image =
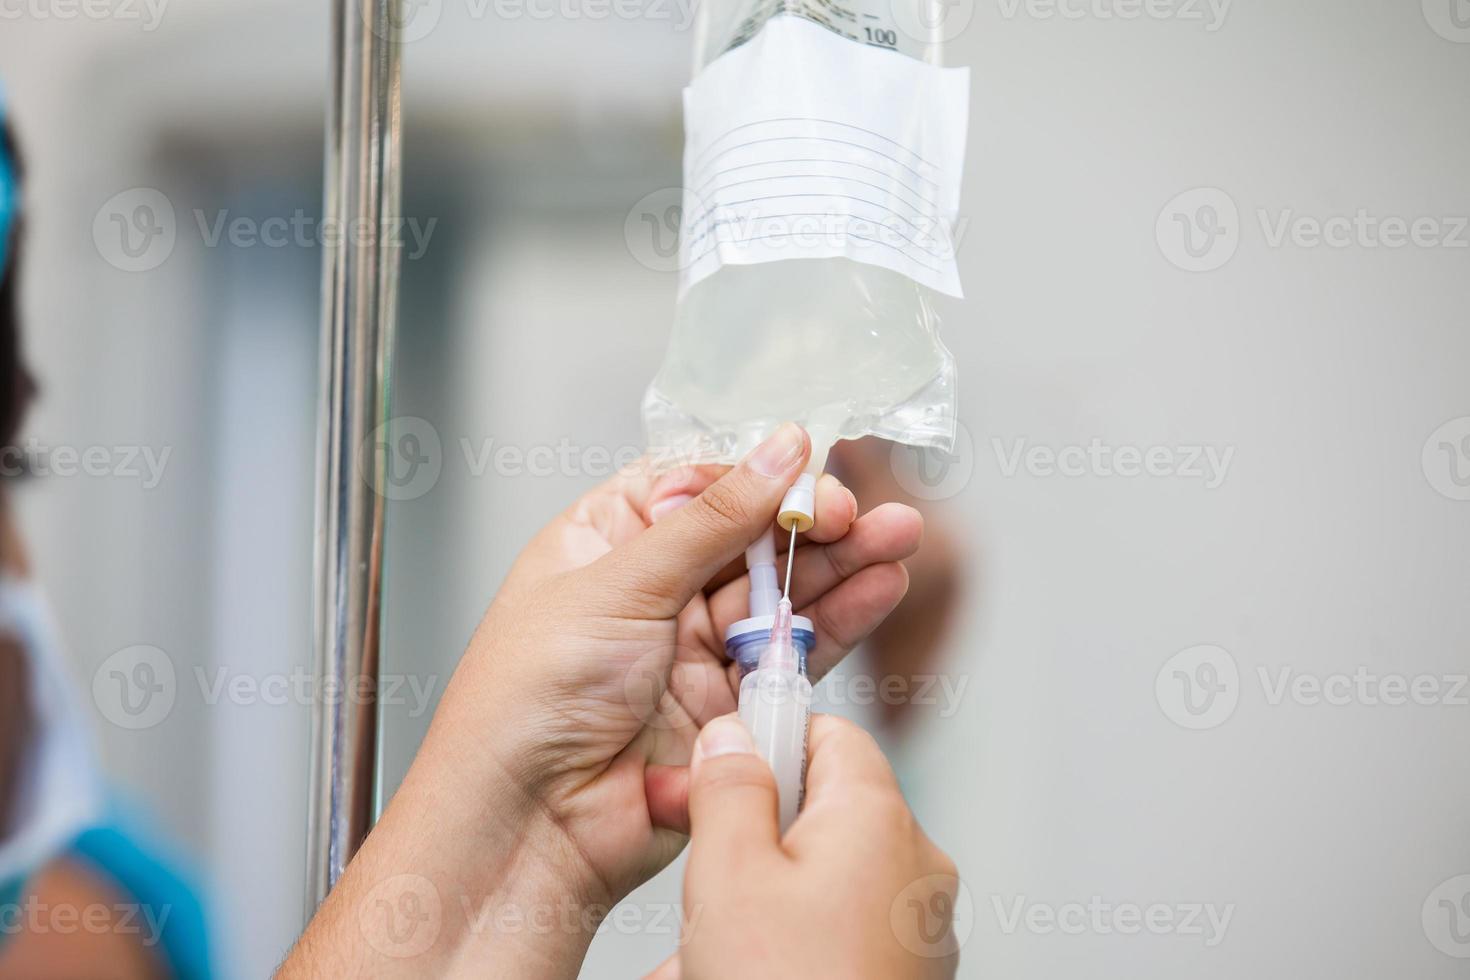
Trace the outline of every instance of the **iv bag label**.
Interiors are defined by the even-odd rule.
[[[794,259],[842,257],[895,271],[937,291],[961,297],[954,243],[968,119],[969,69],[940,69],[894,52],[855,43],[799,17],[784,15],[771,18],[754,38],[711,62],[684,91],[685,139],[680,294],[726,265],[745,265]]]
[[[943,0],[742,0],[704,0],[708,5],[717,6],[716,10],[701,10],[701,16],[714,17],[712,42],[718,45],[717,54],[743,45],[756,36],[770,19],[787,14],[805,19],[854,42],[898,51],[920,60],[926,60],[933,44],[943,40],[948,11]],[[699,57],[701,65],[710,59]]]

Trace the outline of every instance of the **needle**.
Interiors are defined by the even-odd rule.
[[[796,543],[797,529],[797,524],[793,521],[791,528],[791,537],[790,546],[788,550],[788,556],[784,588],[783,594],[783,598],[789,602],[792,570]]]

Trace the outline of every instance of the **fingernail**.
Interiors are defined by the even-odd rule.
[[[678,509],[694,499],[690,494],[679,494],[660,501],[650,509],[650,521],[656,523],[662,517],[673,511]]]
[[[753,450],[748,459],[749,467],[762,476],[775,477],[785,474],[801,457],[805,448],[805,432],[793,423],[784,423],[770,438]]]
[[[730,754],[752,754],[755,750],[754,744],[750,735],[744,724],[735,715],[727,715],[715,719],[705,726],[698,739],[695,754],[695,759],[710,758]]]
[[[848,488],[844,487],[843,489],[850,503],[851,520],[856,520],[859,515],[859,505],[854,493]]]

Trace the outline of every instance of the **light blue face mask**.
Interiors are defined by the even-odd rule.
[[[13,933],[20,892],[28,878],[62,852],[88,827],[95,824],[105,803],[84,714],[64,664],[55,627],[43,594],[35,584],[0,573],[0,633],[22,648],[27,662],[28,697],[35,719],[19,772],[8,825],[0,838],[0,949]]]

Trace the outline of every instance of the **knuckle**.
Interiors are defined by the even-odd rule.
[[[658,568],[651,561],[629,559],[621,564],[600,582],[601,596],[606,606],[619,610],[655,608],[668,600],[669,589]]]
[[[720,757],[704,761],[698,781],[704,790],[717,794],[755,790],[774,790],[774,778],[769,769],[760,758],[752,754],[741,754]]]
[[[852,730],[861,730],[859,726],[851,720],[839,715],[822,713],[813,716],[812,721],[814,733],[826,737],[834,737],[845,731]]]
[[[702,512],[711,523],[721,527],[742,525],[749,522],[752,508],[749,502],[739,489],[731,485],[729,481],[723,481],[709,486],[697,499],[701,502]]]
[[[822,547],[822,553],[829,567],[830,574],[839,582],[844,581],[851,577],[855,571],[850,562],[846,560],[840,548],[835,545],[830,545]]]
[[[847,622],[837,617],[828,604],[818,602],[812,609],[811,615],[819,633],[829,638],[845,653],[855,646],[858,638]]]
[[[820,736],[814,730],[814,740],[817,744],[817,751],[850,764],[855,763],[858,770],[880,777],[873,780],[875,786],[897,792],[897,782],[886,756],[876,740],[870,733],[850,720],[836,716],[823,714],[817,716],[813,723],[820,727]]]
[[[876,740],[871,734],[859,726],[844,719],[844,723],[834,731],[834,744],[845,754],[879,762],[884,770],[888,770],[887,760]]]
[[[918,832],[917,824],[910,808],[896,786],[884,786],[876,790],[874,803],[875,815],[896,839],[914,838]]]
[[[556,582],[559,606],[548,603],[548,614],[555,618],[564,614],[566,609],[574,609],[590,617],[625,614],[629,609],[639,609],[661,598],[656,571],[649,563],[632,554],[603,556],[587,566],[559,576]]]
[[[945,851],[930,842],[929,844],[931,873],[955,880],[959,880],[959,869],[952,857]]]

